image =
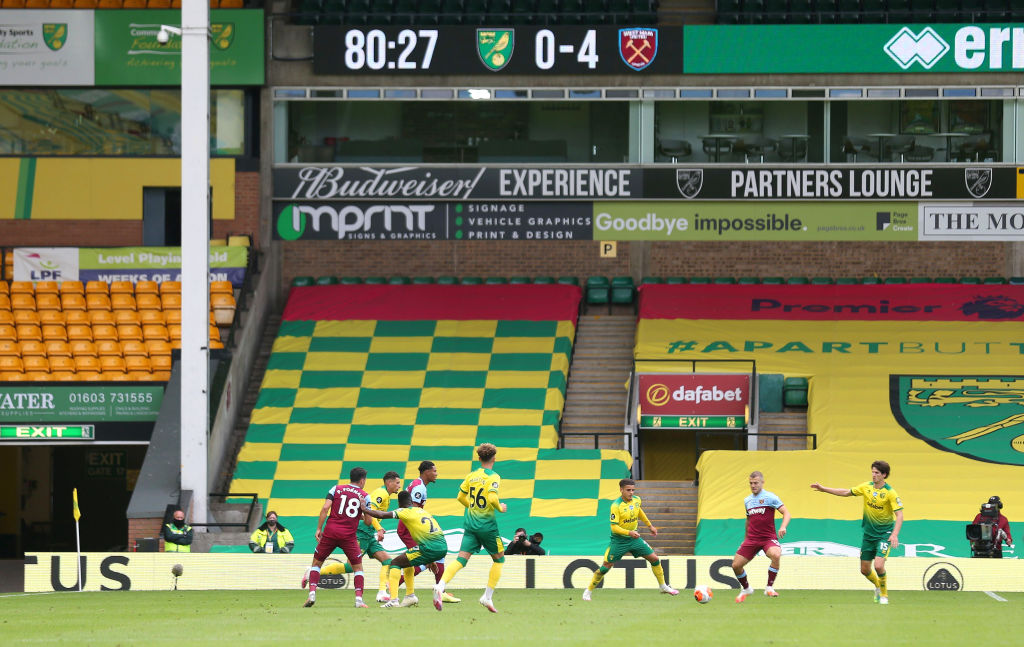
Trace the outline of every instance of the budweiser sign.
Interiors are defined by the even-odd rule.
[[[743,416],[750,401],[750,376],[746,374],[640,374],[639,379],[639,403],[641,413],[647,415],[706,415]]]

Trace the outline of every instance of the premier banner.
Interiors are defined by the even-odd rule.
[[[90,86],[94,84],[94,12],[78,10],[69,11],[20,9],[0,12],[0,86],[60,86],[65,85]]]
[[[150,280],[158,282],[181,280],[181,250],[177,247],[125,247],[121,248],[14,248],[14,280],[27,281],[99,280],[104,282]],[[236,287],[241,287],[247,266],[248,248],[239,246],[217,246],[209,248],[210,280],[228,280]]]
[[[283,555],[195,553],[128,553],[82,553],[82,585],[84,591],[203,590],[248,590],[294,589],[299,602],[305,594],[295,586],[296,577],[310,565],[310,554]],[[888,586],[891,590],[1024,592],[1024,563],[1019,560],[965,559],[940,554],[890,558]],[[506,557],[501,582],[503,587],[517,589],[583,589],[601,563],[600,555],[584,556]],[[817,590],[867,590],[854,556],[832,557],[788,552],[791,541],[783,544],[786,588]],[[660,556],[667,582],[680,589],[691,589],[702,583],[714,589],[727,590],[739,587],[731,569],[732,558],[723,547],[717,554],[698,556]],[[75,553],[28,553],[25,557],[25,593],[77,590],[78,573]],[[629,558],[620,560],[601,582],[604,589],[657,589],[657,583],[646,560]],[[487,585],[490,560],[472,559],[459,574],[458,587],[481,589]],[[321,580],[320,595],[350,597],[350,591],[334,593],[331,589],[352,589],[349,576],[333,576]],[[368,563],[367,578],[375,578],[377,562]],[[769,563],[759,556],[750,567],[760,569]],[[174,565],[181,565],[180,578],[171,573]]]
[[[1002,166],[941,167],[801,166],[692,167],[664,166],[652,167],[566,166],[554,167],[484,166],[462,167],[421,165],[389,166],[347,165],[298,166],[290,165],[273,169],[273,196],[280,201],[350,200],[355,201],[525,200],[561,201],[584,200],[792,201],[967,200],[1024,200],[1024,185],[1018,186],[1018,167]]]

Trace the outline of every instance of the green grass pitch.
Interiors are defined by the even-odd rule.
[[[940,645],[1020,645],[1024,631],[1024,593],[1002,593],[1003,603],[981,592],[893,592],[889,607],[873,605],[871,591],[781,591],[779,599],[767,599],[759,592],[740,605],[734,602],[735,591],[720,589],[710,604],[698,605],[688,590],[673,598],[653,590],[597,590],[591,603],[582,602],[579,590],[498,590],[494,598],[499,614],[491,614],[476,602],[481,591],[451,590],[464,602],[446,605],[441,614],[431,607],[429,586],[422,588],[419,607],[380,609],[368,591],[368,609],[354,609],[352,590],[320,590],[315,607],[304,609],[305,591],[100,592],[8,595],[0,597],[0,640],[5,644],[152,645],[289,645],[316,644],[417,645],[594,645],[627,643],[660,646],[693,645]]]

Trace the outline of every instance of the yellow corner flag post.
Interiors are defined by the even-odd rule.
[[[81,515],[78,502],[77,492],[77,488],[73,488],[73,514],[76,526],[76,543],[77,557],[76,561],[78,578],[78,592],[82,591],[81,555],[79,529],[79,522]]]

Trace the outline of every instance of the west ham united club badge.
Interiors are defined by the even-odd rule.
[[[658,49],[658,30],[653,28],[628,28],[619,30],[619,49],[622,60],[632,70],[639,71],[649,66],[655,59]]]

